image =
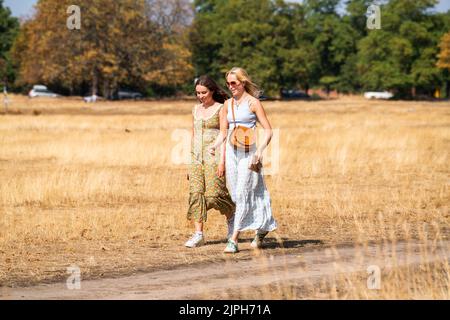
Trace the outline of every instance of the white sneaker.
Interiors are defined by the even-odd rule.
[[[263,241],[265,237],[268,233],[269,232],[257,232],[254,239],[251,244],[252,249],[253,248],[258,248],[256,249],[262,248]]]
[[[227,236],[227,240],[231,239],[233,235],[234,231],[234,215],[230,220],[227,220],[228,230]]]
[[[193,248],[205,245],[205,239],[203,235],[204,234],[200,234],[196,233],[185,243],[185,246],[189,248]]]
[[[229,241],[228,239],[227,245],[224,251],[224,253],[231,253],[233,254],[239,252],[238,248],[238,244],[237,243],[230,239]]]

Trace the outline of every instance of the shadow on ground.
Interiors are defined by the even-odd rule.
[[[309,245],[322,245],[325,243],[321,240],[290,240],[285,238],[280,241],[275,238],[267,238],[264,242],[263,249],[276,249],[283,248],[287,249],[300,248]],[[207,241],[207,243],[211,245],[223,244],[227,242],[224,240]],[[238,243],[251,243],[254,238],[247,238],[245,239],[240,239]]]

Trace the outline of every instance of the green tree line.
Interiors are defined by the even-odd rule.
[[[33,16],[19,24],[0,0],[0,75],[3,81],[17,88],[26,88],[35,83],[45,83],[69,94],[99,93],[109,98],[119,86],[133,88],[151,95],[171,95],[178,91],[192,92],[193,77],[207,73],[223,83],[223,75],[231,66],[245,67],[268,96],[279,96],[282,89],[307,89],[317,87],[347,93],[358,93],[370,90],[391,90],[400,97],[433,96],[438,89],[448,98],[450,94],[449,53],[450,12],[440,13],[433,10],[438,0],[345,0],[345,11],[339,10],[340,0],[308,0],[292,2],[280,0],[125,0],[38,0]],[[81,7],[81,30],[70,30],[66,27],[67,7],[73,3]],[[367,29],[367,10],[374,2],[380,5],[381,29]]]
[[[301,3],[264,0],[195,0],[196,15],[190,36],[195,70],[199,73],[209,73],[217,77],[223,76],[224,71],[237,64],[248,69],[250,73],[269,95],[277,95],[282,88],[308,88],[317,86],[349,93],[370,90],[392,90],[400,96],[408,96],[420,94],[431,95],[438,89],[445,87],[448,95],[448,71],[437,66],[440,41],[444,34],[450,31],[450,13],[437,13],[432,10],[438,0],[390,0],[381,3],[381,29],[369,30],[366,24],[368,7],[374,2],[370,0],[350,0],[345,2],[346,8],[344,15],[338,13],[339,0],[306,0]]]

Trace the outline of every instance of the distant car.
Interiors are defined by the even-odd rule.
[[[46,86],[42,85],[34,85],[32,89],[29,93],[29,97],[31,98],[42,97],[46,97],[55,98],[61,96],[49,90]]]
[[[143,97],[143,95],[141,93],[133,91],[127,90],[120,90],[117,92],[116,99],[120,100],[131,99],[135,100],[142,99]]]
[[[284,99],[309,99],[310,97],[308,94],[299,90],[282,90],[281,93],[281,97]]]
[[[98,99],[99,97],[96,95],[90,95],[92,96],[87,96],[82,99],[87,103],[95,103]]]
[[[393,94],[389,92],[385,91],[383,92],[368,92],[364,93],[364,97],[367,99],[391,99],[393,96]]]
[[[266,101],[270,99],[270,97],[265,95],[266,94],[263,94],[259,96],[259,100],[262,101]]]

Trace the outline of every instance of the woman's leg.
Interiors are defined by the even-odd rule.
[[[236,198],[237,198],[236,194],[237,176],[238,176],[237,165],[238,160],[237,155],[233,149],[227,141],[226,152],[226,183],[228,186],[228,190],[234,205],[234,210],[226,215],[228,224],[234,228],[235,222],[234,224],[235,215],[237,207],[236,206]],[[233,229],[233,231],[229,230],[229,239],[233,239],[235,233]],[[233,223],[231,225],[231,219],[233,219]]]
[[[239,153],[239,157],[237,162],[235,176],[236,211],[235,222],[235,232],[232,238],[233,241],[238,242],[239,235],[238,231],[243,229],[246,227],[249,211],[248,213],[251,204],[248,197],[249,193],[249,188],[252,187],[251,183],[251,179],[252,171],[248,169],[248,164],[250,155],[246,153]]]
[[[239,231],[235,231],[233,234],[232,238],[230,239],[233,240],[237,245],[238,241],[240,232]]]
[[[189,208],[187,216],[188,220],[194,220],[195,233],[184,245],[191,248],[199,246],[204,244],[205,240],[203,234],[203,225],[207,218],[207,208],[205,196],[204,194],[205,190],[204,173],[202,165],[198,164],[191,164],[190,169],[190,187]]]
[[[203,222],[194,222],[195,230],[195,231],[199,233],[203,233],[203,229],[204,225]]]

